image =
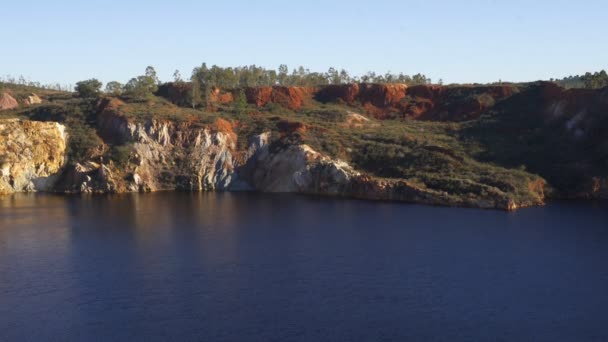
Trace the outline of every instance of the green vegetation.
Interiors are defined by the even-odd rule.
[[[373,71],[361,76],[354,76],[344,69],[329,68],[327,72],[312,72],[308,69],[301,66],[290,73],[287,65],[280,65],[278,70],[268,69],[254,65],[248,66],[223,68],[215,65],[209,68],[204,62],[200,67],[195,68],[192,73],[192,79],[203,86],[217,87],[227,89],[231,89],[243,87],[272,86],[276,85],[287,86],[318,86],[331,84],[368,83],[402,83],[411,85],[430,84],[432,80],[421,74],[409,76],[402,73],[398,74],[389,73],[383,74],[377,74]]]
[[[110,81],[112,82],[108,82],[105,88],[105,93],[109,95],[115,96],[119,96],[123,94],[124,89],[124,85],[119,82],[115,81]]]
[[[582,78],[585,88],[592,89],[602,88],[608,86],[608,75],[604,69],[599,72],[593,73],[587,72]]]
[[[606,87],[608,87],[608,73],[604,70],[600,70],[602,71],[592,73],[588,72],[583,75],[577,76],[572,76],[566,77],[562,79],[556,80],[551,79],[551,80],[563,87],[568,89],[571,88],[577,88],[596,89]]]
[[[109,154],[109,158],[115,163],[120,166],[126,166],[130,159],[132,150],[132,146],[128,144],[123,145],[116,145],[112,146]]]
[[[125,95],[136,98],[144,98],[152,96],[158,89],[159,80],[158,80],[155,69],[149,65],[145,70],[145,75],[139,76],[131,79],[124,87],[124,91]]]
[[[101,92],[102,83],[96,79],[88,79],[90,80],[81,81],[77,83],[75,89],[79,96],[85,98],[89,98],[98,96]]]
[[[94,79],[79,82],[76,87],[78,96],[68,92],[15,84],[0,83],[0,87],[20,96],[35,92],[44,96],[44,104],[0,112],[2,117],[19,117],[44,121],[57,121],[68,125],[70,161],[110,160],[117,165],[128,165],[134,146],[106,143],[97,135],[100,96],[119,98],[118,114],[130,120],[143,121],[155,119],[169,120],[186,127],[216,129],[219,117],[229,122],[226,126],[238,135],[237,149],[245,150],[252,135],[271,132],[273,146],[279,148],[287,144],[303,143],[334,158],[342,159],[369,176],[383,178],[404,179],[418,186],[462,198],[473,198],[480,195],[509,197],[516,201],[534,196],[534,184],[540,174],[557,188],[578,191],[581,184],[592,175],[604,176],[608,167],[608,148],[602,129],[608,126],[608,119],[600,107],[587,107],[584,120],[569,112],[557,118],[547,118],[547,104],[541,101],[547,89],[537,84],[517,85],[504,101],[489,94],[483,86],[447,87],[436,104],[427,98],[405,97],[398,108],[388,109],[375,119],[361,103],[322,103],[307,98],[302,108],[293,111],[271,101],[263,109],[247,103],[247,93],[243,87],[269,85],[319,85],[352,82],[399,82],[413,84],[427,84],[431,81],[422,75],[408,76],[387,74],[379,77],[372,73],[359,77],[353,77],[343,70],[330,69],[325,73],[316,73],[300,68],[290,72],[284,64],[276,71],[253,66],[234,68],[208,67],[204,64],[193,71],[192,82],[184,81],[177,70],[171,84],[160,84],[154,68],[148,67],[144,75],[133,78],[124,86],[117,82],[107,83],[104,95],[100,95],[101,83]],[[402,112],[412,106],[427,106],[438,110],[437,120],[450,120],[443,115],[482,107],[480,119],[462,122],[419,121],[406,118]],[[608,77],[604,71],[568,79],[571,85],[579,82],[589,89],[608,85]],[[231,101],[217,101],[217,87],[230,91]],[[167,182],[177,176],[165,174]],[[216,97],[209,107],[210,95]]]
[[[238,67],[229,67],[225,68],[215,65],[209,67],[204,63],[193,70],[191,80],[194,86],[191,93],[193,106],[200,104],[207,105],[209,101],[209,92],[215,88],[228,89],[236,89],[246,87],[275,86],[319,86],[331,84],[368,83],[402,83],[412,85],[431,83],[431,79],[421,74],[409,76],[402,73],[398,74],[387,73],[383,75],[370,72],[362,76],[353,76],[344,69],[338,70],[332,67],[326,72],[313,72],[301,66],[290,73],[287,65],[280,65],[278,70],[266,69],[255,65]]]

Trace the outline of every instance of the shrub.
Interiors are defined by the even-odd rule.
[[[132,148],[130,145],[114,145],[116,146],[112,146],[110,153],[110,159],[119,165],[127,165],[130,159]]]

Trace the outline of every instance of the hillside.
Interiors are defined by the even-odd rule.
[[[140,98],[113,96],[81,98],[69,93],[54,92],[39,94],[42,103],[19,102],[18,107],[1,111],[0,118],[57,122],[66,126],[68,137],[66,150],[67,160],[52,191],[71,192],[114,192],[170,190],[235,190],[284,191],[448,205],[511,209],[544,203],[547,198],[608,198],[608,141],[603,132],[608,125],[608,90],[565,90],[551,83],[486,86],[457,86],[378,84],[351,84],[310,87],[250,87],[230,89],[213,88],[206,106],[192,107],[188,97],[190,83],[162,84],[155,96]],[[4,169],[16,167],[4,160]],[[12,186],[13,191],[29,190]],[[24,98],[13,90],[15,98]]]

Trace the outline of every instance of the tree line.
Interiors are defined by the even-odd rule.
[[[0,86],[5,85],[14,85],[33,88],[38,88],[47,90],[64,91],[71,91],[74,87],[71,85],[65,85],[58,83],[48,84],[44,84],[40,82],[35,82],[25,78],[22,74],[18,77],[10,75],[6,75],[4,76],[0,76]]]
[[[418,74],[411,76],[402,73],[396,74],[388,72],[384,74],[377,74],[373,72],[369,72],[361,76],[354,76],[344,69],[329,68],[327,72],[312,72],[302,66],[295,68],[290,72],[288,66],[283,64],[276,70],[263,68],[255,65],[238,67],[222,67],[215,65],[208,67],[206,62],[193,70],[191,81],[199,83],[202,87],[207,86],[231,89],[243,87],[270,86],[278,85],[285,86],[317,86],[333,84],[366,83],[402,83],[410,85],[431,84],[431,79],[422,74]]]
[[[384,74],[377,74],[373,72],[369,72],[361,76],[353,76],[344,69],[329,68],[327,72],[313,72],[301,66],[290,71],[287,65],[280,65],[277,70],[260,67],[255,65],[236,67],[222,67],[215,65],[208,67],[205,62],[199,67],[194,68],[189,80],[183,80],[180,72],[176,70],[173,76],[175,84],[191,83],[193,93],[198,93],[200,97],[204,97],[213,88],[232,89],[247,87],[272,86],[278,85],[283,86],[318,86],[334,84],[365,83],[402,83],[410,85],[431,84],[431,79],[422,74],[418,74],[411,76],[402,73],[396,74],[388,72]],[[106,84],[105,93],[117,96],[124,96],[143,97],[153,94],[158,88],[160,82],[153,67],[149,66],[143,75],[135,77],[125,84],[115,81]],[[75,90],[83,97],[89,97],[101,93],[102,83],[95,79],[90,79],[76,83]]]
[[[583,75],[568,76],[562,79],[556,79],[558,80],[550,79],[554,82],[565,88],[576,88],[597,89],[605,87],[608,87],[608,73],[604,70],[600,70],[602,71],[592,73],[588,72]]]

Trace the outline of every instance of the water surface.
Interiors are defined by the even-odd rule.
[[[604,203],[554,203],[545,207],[521,210],[515,213],[317,198],[291,195],[158,193],[154,194],[88,197],[43,195],[21,195],[0,198],[0,341],[419,341],[608,341],[608,205]]]

